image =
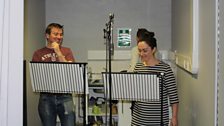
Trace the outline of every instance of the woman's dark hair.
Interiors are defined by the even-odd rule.
[[[149,32],[146,34],[144,34],[144,37],[138,42],[142,41],[146,42],[147,46],[148,44],[153,50],[156,46],[157,48],[157,41],[155,37],[153,36],[155,35],[154,32]]]
[[[45,31],[46,34],[51,34],[51,29],[54,28],[62,29],[63,34],[64,33],[63,29],[63,25],[57,24],[59,23],[52,23],[48,25]]]
[[[136,35],[138,38],[142,38],[144,35],[144,34],[148,32],[148,30],[144,28],[139,28]]]
[[[154,32],[151,32],[144,28],[140,28],[139,30],[138,28],[137,34],[138,42],[145,38],[150,37],[154,37],[155,33],[154,35]]]

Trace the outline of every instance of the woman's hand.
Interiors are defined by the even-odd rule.
[[[171,105],[172,109],[172,116],[170,124],[170,126],[178,126],[178,103],[173,104]]]
[[[170,126],[178,126],[178,124],[177,117],[172,117],[170,122]]]

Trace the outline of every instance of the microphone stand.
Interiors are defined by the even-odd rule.
[[[109,57],[106,58],[107,61],[108,59],[109,74],[108,73],[109,85],[109,102],[110,114],[110,118],[109,122],[110,126],[112,126],[112,101],[111,96],[112,98],[111,87],[112,80],[111,77],[111,62],[114,49],[113,44],[112,38],[113,36],[113,25],[114,15],[112,14],[111,13],[109,17],[109,21],[106,25],[106,29],[104,29],[104,37],[106,40],[106,52],[108,52]],[[107,73],[107,68],[106,71]],[[106,65],[107,67],[107,64]]]

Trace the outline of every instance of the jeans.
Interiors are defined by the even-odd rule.
[[[38,108],[39,115],[41,119],[42,123],[43,126],[56,126],[56,122],[57,116],[58,115],[60,120],[61,126],[75,126],[75,115],[74,106],[71,94],[61,94],[45,93],[41,93],[40,96]]]

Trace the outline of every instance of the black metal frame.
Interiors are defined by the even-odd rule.
[[[163,101],[164,103],[163,98],[163,92],[164,88],[163,90],[164,86],[163,88],[164,78],[164,73],[155,72],[145,73],[138,73],[124,72],[126,73],[122,72],[123,73],[119,72],[113,72],[109,73],[108,71],[108,75],[111,77],[112,74],[148,74],[155,75],[156,73],[157,77],[161,78],[158,80],[162,82],[159,82],[160,86],[159,84],[160,88],[158,89],[160,89],[160,93],[161,109],[161,121],[160,123],[162,123],[159,125],[164,126],[163,115]],[[112,100],[112,94],[111,91],[112,89],[111,88],[112,82],[109,81],[109,84],[110,88],[109,88],[111,95],[110,93],[110,98],[108,99]],[[121,99],[113,99],[114,100],[126,100],[128,99],[124,99],[120,98]],[[106,91],[107,87],[105,83],[104,84],[105,89]],[[107,72],[102,72],[102,74],[107,74]],[[150,100],[152,99],[148,99],[146,100]],[[142,99],[137,99],[140,100]],[[145,100],[144,98],[143,100]],[[107,80],[106,81],[107,83]]]
[[[114,50],[112,36],[113,38],[113,28],[114,18],[114,14],[110,14],[109,17],[109,21],[110,22],[106,23],[106,29],[104,29],[104,37],[106,40],[106,52],[110,54],[107,55],[110,57],[106,58],[106,63],[107,63],[109,64],[106,64],[106,71],[108,71],[107,69],[107,65],[108,65],[109,68],[109,73],[111,73],[112,70],[111,65],[112,56],[114,52],[113,52]],[[110,98],[109,96],[110,115],[110,121],[109,119],[110,126],[112,126],[112,106],[111,93],[111,89],[109,91]],[[108,80],[109,78],[109,82],[111,85],[111,74],[110,74]],[[111,88],[111,87],[110,85],[109,88]]]
[[[83,91],[84,89],[83,94],[84,103],[83,110],[83,124],[87,125],[88,120],[85,118],[87,117],[86,114],[87,116],[86,111],[86,103],[87,105],[86,100],[86,76],[87,78],[86,73],[86,67],[87,63],[73,62],[38,62],[30,61],[30,63],[41,63],[56,64],[76,64],[81,65],[79,66],[83,68],[83,85],[84,83],[83,88],[84,88]],[[25,72],[24,73],[25,75]]]

